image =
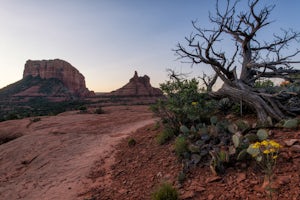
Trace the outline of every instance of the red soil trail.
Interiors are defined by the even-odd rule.
[[[94,114],[79,114],[75,112],[67,112],[57,116],[43,117],[37,122],[30,122],[30,119],[8,121],[0,123],[0,137],[19,135],[23,136],[4,144],[0,145],[0,199],[7,199],[12,200],[16,199],[41,200],[54,200],[83,199],[77,196],[96,184],[90,177],[93,170],[93,166],[97,165],[104,160],[106,165],[113,161],[113,154],[115,146],[122,139],[129,135],[137,129],[156,122],[147,106],[115,106],[104,108],[105,113],[100,115]]]

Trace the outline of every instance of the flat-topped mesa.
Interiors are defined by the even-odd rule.
[[[121,88],[111,92],[112,95],[119,96],[163,96],[163,94],[161,90],[157,88],[152,87],[150,83],[150,79],[149,76],[145,75],[143,77],[139,77],[137,72],[135,71],[133,78],[130,79],[128,83]]]
[[[64,85],[69,91],[71,93],[75,96],[80,97],[85,97],[90,96],[95,94],[86,88],[85,79],[83,75],[74,67],[69,63],[63,60],[57,59],[53,60],[28,60],[25,65],[25,68],[23,74],[23,78],[28,76],[39,77],[43,79],[48,79],[55,78],[61,81]]]

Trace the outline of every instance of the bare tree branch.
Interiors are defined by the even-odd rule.
[[[201,78],[209,91],[219,78],[224,82],[223,87],[213,95],[226,95],[236,100],[243,101],[249,105],[254,107],[258,114],[258,117],[263,121],[269,116],[277,120],[285,116],[280,109],[287,107],[272,96],[267,96],[253,88],[255,81],[262,77],[273,78],[282,78],[292,82],[296,74],[300,74],[300,70],[293,69],[294,65],[300,63],[300,61],[293,60],[296,56],[300,54],[300,50],[287,51],[291,42],[299,42],[300,33],[292,30],[283,30],[283,35],[274,34],[273,39],[267,42],[260,39],[257,33],[272,23],[269,19],[271,13],[274,9],[276,5],[261,5],[261,0],[248,0],[248,9],[244,9],[240,12],[237,11],[237,5],[245,1],[233,0],[227,0],[222,8],[220,4],[225,2],[216,0],[216,4],[215,15],[209,14],[209,19],[213,27],[211,28],[201,28],[196,21],[192,21],[192,25],[195,31],[190,36],[185,38],[187,44],[183,45],[179,43],[175,52],[180,59],[187,60],[194,64],[205,64],[209,66],[214,70],[215,74],[212,78],[204,74]],[[233,39],[232,51],[226,53],[222,48],[222,43],[225,39],[227,42],[229,38]],[[295,111],[295,106],[293,106],[294,111],[288,109],[285,113],[291,114]]]

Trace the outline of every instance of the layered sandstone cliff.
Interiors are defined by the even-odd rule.
[[[139,77],[137,72],[135,71],[133,78],[130,79],[128,83],[121,88],[116,90],[116,91],[111,92],[112,95],[119,96],[162,96],[163,94],[161,90],[157,88],[152,87],[150,83],[150,79],[149,76],[145,75],[143,77]]]
[[[29,76],[35,77],[39,77],[42,79],[56,79],[60,80],[67,89],[69,93],[77,97],[85,97],[94,95],[94,93],[90,91],[86,88],[85,79],[83,75],[74,67],[69,63],[63,60],[57,59],[52,60],[28,60],[25,65],[25,68],[23,74],[23,79]]]

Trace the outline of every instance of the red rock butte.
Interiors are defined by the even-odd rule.
[[[76,96],[81,97],[93,96],[95,94],[86,88],[85,79],[83,75],[74,67],[69,63],[63,60],[57,59],[52,60],[28,60],[25,65],[25,68],[23,74],[23,78],[30,76],[35,77],[39,77],[43,79],[48,79],[55,78],[61,81],[70,92]]]
[[[137,71],[135,71],[134,75],[129,81],[129,83],[128,83],[119,89],[116,90],[111,92],[111,95],[118,96],[163,96],[163,94],[161,90],[157,88],[152,87],[150,83],[150,79],[149,76],[145,75],[143,77],[139,77]]]

